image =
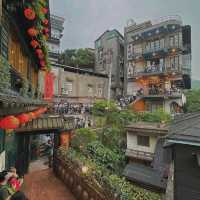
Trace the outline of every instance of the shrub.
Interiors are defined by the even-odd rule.
[[[72,147],[76,149],[77,150],[83,150],[87,145],[87,144],[92,142],[96,140],[97,138],[96,132],[93,130],[89,128],[82,128],[77,130],[74,137],[73,138],[71,143]]]

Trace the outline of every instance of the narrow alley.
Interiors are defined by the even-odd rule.
[[[34,171],[25,176],[23,190],[29,200],[75,200],[75,199],[71,193],[61,181],[55,177],[51,169],[44,169],[40,171]]]

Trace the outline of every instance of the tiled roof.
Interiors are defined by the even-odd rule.
[[[25,133],[36,132],[45,131],[62,130],[73,130],[75,127],[74,120],[75,119],[71,117],[67,118],[62,117],[58,116],[48,116],[48,115],[46,116],[41,118],[35,119],[21,127],[17,129],[16,130],[17,133]]]
[[[174,122],[170,127],[169,134],[167,137],[168,141],[169,141],[172,143],[184,143],[194,145],[200,145],[200,113],[193,113],[191,114],[185,114],[180,116],[176,118]]]

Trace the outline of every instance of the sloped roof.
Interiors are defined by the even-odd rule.
[[[188,144],[198,146],[200,146],[200,113],[198,112],[199,113],[195,113],[185,114],[180,116],[175,119],[173,124],[170,126],[169,135],[167,136],[168,142],[173,143],[177,143]]]
[[[127,177],[128,180],[141,184],[147,187],[148,188],[152,188],[160,190],[165,190],[166,186],[166,181],[163,181],[161,174],[156,170],[150,167],[145,166],[141,164],[135,163],[131,163],[127,165],[124,170],[123,175]]]
[[[74,119],[73,117],[68,117],[68,118],[57,116],[50,116],[46,115],[46,116],[36,119],[33,120],[29,122],[23,126],[15,130],[16,133],[22,133],[29,134],[33,132],[48,132],[61,129],[62,130],[72,130],[75,128]]]

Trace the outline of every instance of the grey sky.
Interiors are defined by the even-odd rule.
[[[50,0],[51,13],[64,17],[66,19],[64,35],[62,41],[62,49],[71,48],[75,48],[94,47],[94,40],[107,29],[117,28],[122,33],[128,19],[133,18],[138,23],[146,20],[158,18],[161,16],[172,15],[177,14],[181,16],[184,24],[188,24],[192,26],[192,72],[193,78],[200,80],[200,67],[199,63],[200,57],[200,0]]]

